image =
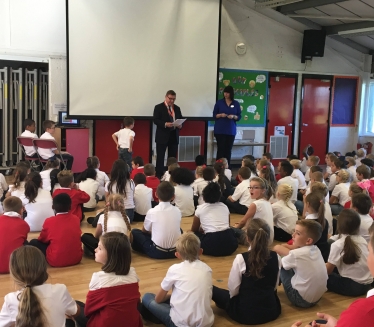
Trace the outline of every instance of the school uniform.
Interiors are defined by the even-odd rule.
[[[354,166],[349,166],[347,170],[350,172],[352,179],[353,182],[357,182],[358,181],[356,173],[356,168],[358,167]]]
[[[324,206],[325,207],[324,214],[325,218],[328,222],[329,226],[328,227],[328,234],[333,235],[334,233],[334,229],[333,231],[334,225],[334,220],[332,214],[331,207],[329,203],[325,201]]]
[[[182,214],[182,217],[187,217],[193,215],[195,211],[193,195],[193,188],[189,185],[177,185],[173,188],[175,188],[175,197],[173,201],[173,202],[177,208],[179,208]]]
[[[269,244],[270,246],[273,242],[274,238],[274,229],[273,214],[272,207],[270,203],[270,202],[265,199],[258,199],[260,200],[256,200],[253,202],[256,206],[256,211],[254,217],[253,215],[253,219],[255,219],[259,218],[264,220],[268,225],[270,230]]]
[[[157,192],[157,188],[160,183],[160,180],[155,176],[146,176],[146,186],[152,189],[152,191],[153,201],[157,203],[159,202],[156,192]]]
[[[88,194],[90,198],[89,201],[83,204],[83,208],[88,209],[93,209],[92,212],[96,207],[97,203],[96,194],[98,190],[99,186],[99,183],[95,180],[91,178],[87,178],[87,179],[79,183],[78,186],[81,191],[83,191]]]
[[[40,302],[41,307],[44,308],[43,312],[45,316],[45,326],[52,327],[58,327],[65,326],[66,319],[66,315],[71,316],[77,314],[77,305],[76,303],[69,293],[66,286],[62,284],[46,284],[31,287],[33,291],[38,298]],[[19,299],[20,295],[23,290],[18,290],[18,291],[7,294],[4,299],[4,303],[0,313],[0,326],[13,326],[19,311]]]
[[[203,253],[207,255],[218,256],[227,256],[232,254],[238,247],[238,243],[234,231],[230,228],[229,221],[230,213],[226,205],[220,202],[215,203],[205,203],[197,207],[195,214],[196,217],[200,219],[200,226],[204,232],[204,234],[199,232],[195,234],[201,239],[201,248],[203,249]]]
[[[149,210],[145,218],[143,228],[150,233],[145,233],[138,229],[132,229],[133,242],[132,245],[133,250],[144,253],[153,258],[158,259],[162,259],[175,258],[175,245],[181,233],[180,226],[182,216],[179,209],[168,202],[160,202],[157,206]]]
[[[9,185],[9,187],[8,192],[12,195],[10,196],[15,196],[21,198],[23,195],[24,197],[25,189],[25,181],[22,181],[17,189],[14,185]]]
[[[194,190],[194,196],[198,198],[197,203],[199,205],[200,205],[206,202],[203,199],[202,193],[204,188],[208,185],[209,181],[207,181],[202,178],[197,178],[192,185]]]
[[[110,181],[109,178],[106,173],[96,168],[97,169],[95,169],[97,173],[96,180],[99,184],[99,189],[98,187],[97,195],[99,196],[99,200],[101,200],[105,199],[105,184]]]
[[[0,173],[0,201],[3,196],[3,194],[7,191],[8,187],[8,185],[3,174]]]
[[[231,170],[226,168],[224,171],[224,173],[228,180],[231,181],[232,177],[232,172]]]
[[[32,157],[38,158],[37,157],[36,149],[32,146],[23,146],[24,149],[27,156]],[[23,137],[34,138],[38,138],[37,134],[33,133],[28,130],[26,130],[19,136]]]
[[[131,223],[133,221],[134,217],[134,210],[135,206],[134,199],[135,185],[133,181],[132,180],[128,180],[125,186],[125,194],[121,194],[124,198],[124,203],[126,214],[129,218]],[[110,182],[108,182],[105,186],[105,192],[111,194],[117,194],[117,186],[116,182],[113,183],[111,188],[109,191],[109,186]]]
[[[128,230],[126,223],[120,211],[108,211],[108,217],[105,231],[104,224],[104,212],[100,215],[98,220],[97,225],[101,225],[102,231],[102,235],[108,232],[118,232],[127,235],[129,231]],[[85,245],[85,249],[89,251],[93,254],[95,253],[95,249],[97,248],[99,240],[91,233],[84,233],[81,237],[81,242]],[[129,218],[127,216],[126,218],[130,222]]]
[[[153,201],[152,193],[152,189],[143,184],[139,184],[135,186],[134,198],[134,202],[135,206],[134,213],[134,221],[144,221],[146,215],[148,211],[148,210],[152,208],[152,199]]]
[[[170,178],[171,176],[168,170],[166,171],[165,172],[161,179],[161,183],[163,181],[170,181]]]
[[[83,220],[82,205],[90,200],[90,195],[89,195],[85,192],[80,190],[62,187],[60,189],[56,189],[53,193],[53,199],[55,196],[59,194],[64,193],[68,194],[71,199],[71,209],[69,212],[73,215],[79,218],[80,221]]]
[[[28,233],[30,229],[29,225],[23,220],[21,215],[16,212],[11,211],[9,212],[5,212],[0,218],[0,240],[1,238],[0,247],[0,273],[9,273],[9,261],[11,253],[16,249],[24,245],[27,240]]]
[[[129,167],[129,171],[131,171],[132,163],[132,152],[129,152],[130,144],[130,138],[135,138],[135,132],[129,128],[124,128],[114,133],[118,140],[117,142],[119,147],[118,151],[118,155],[119,159],[121,159],[126,162]]]
[[[292,178],[297,179],[298,183],[298,190],[305,190],[307,186],[306,183],[305,177],[302,172],[298,169],[294,169],[292,174],[291,175]]]
[[[345,264],[343,261],[344,245],[347,235],[341,235],[335,242],[331,244],[331,248],[328,262],[337,267],[338,273],[333,272],[329,277],[327,284],[328,290],[346,296],[360,296],[366,293],[371,287],[371,283],[374,281],[367,264],[367,258],[369,254],[366,240],[361,235],[350,235],[351,239],[359,249],[360,255],[358,262],[351,264]]]
[[[303,157],[301,161],[301,164],[300,171],[305,174],[308,168],[307,163],[307,158]]]
[[[228,284],[228,290],[221,289],[217,287],[213,286],[213,294],[212,299],[219,308],[226,310],[230,318],[241,324],[252,325],[263,324],[277,319],[281,312],[281,305],[277,293],[281,263],[279,256],[274,251],[270,251],[270,256],[261,273],[264,278],[258,279],[248,274],[250,270],[248,261],[250,252],[246,252],[241,254],[236,255],[230,273]]]
[[[161,288],[165,291],[172,291],[170,300],[170,304],[166,303],[157,304],[154,299],[156,295],[149,293],[145,294],[142,300],[143,305],[152,313],[157,317],[167,326],[185,326],[208,327],[212,326],[214,322],[214,315],[211,307],[212,289],[212,272],[211,268],[200,260],[196,260],[192,262],[186,260],[180,263],[172,265],[168,270],[166,275],[161,284]]]
[[[136,168],[131,171],[130,178],[133,179],[134,179],[135,175],[139,173],[145,174],[144,173],[144,166],[139,166],[141,167]]]
[[[357,158],[355,159],[356,163],[356,167],[359,167],[361,164],[361,160],[364,158]]]
[[[45,254],[47,262],[53,267],[63,267],[75,265],[81,262],[83,252],[81,244],[81,237],[80,222],[78,218],[70,213],[57,213],[56,215],[45,220],[42,230],[37,240],[35,239],[31,240],[30,244],[40,249]]]
[[[328,277],[326,267],[320,251],[316,245],[309,246],[304,246],[290,251],[288,255],[282,258],[281,280],[286,294],[291,303],[296,306],[306,308],[314,306],[320,299],[327,289],[326,285]]]
[[[37,196],[33,202],[31,202],[24,196],[21,197],[21,200],[27,212],[27,217],[26,215],[25,221],[29,226],[31,232],[37,232],[41,231],[45,220],[50,217],[55,215],[54,211],[52,208],[52,197],[49,191],[39,188]]]
[[[329,179],[328,188],[328,189],[331,193],[337,184],[337,182],[336,177],[339,171],[335,171],[337,172],[331,174]]]
[[[315,241],[314,245],[316,245],[320,250],[323,258],[326,263],[329,255],[330,248],[330,244],[326,241],[328,241],[328,236],[329,224],[326,218],[325,220],[325,225],[323,229],[322,234],[319,240]],[[319,215],[315,214],[307,214],[305,218],[306,219],[310,219],[317,220]]]
[[[366,241],[368,244],[370,240],[370,238],[369,229],[373,223],[373,219],[372,218],[369,214],[365,215],[359,214],[361,221],[359,232],[359,235],[363,237]]]
[[[228,198],[225,202],[231,213],[236,213],[244,215],[247,211],[249,206],[253,201],[251,198],[248,188],[250,184],[250,179],[246,179],[241,182],[235,189],[234,194],[230,197],[236,202],[231,202]]]
[[[310,181],[310,168],[308,165],[305,175],[305,180],[307,183],[307,185]]]
[[[81,314],[75,320],[79,326],[88,326],[96,327],[105,326],[118,327],[122,326],[139,327],[143,326],[141,317],[137,307],[140,302],[139,283],[139,279],[134,268],[130,266],[130,272],[126,275],[117,275],[114,273],[108,273],[101,271],[93,273],[89,286],[89,290],[85,304],[77,302],[81,308]]]
[[[49,168],[51,169],[42,170],[44,171],[40,172],[40,175],[42,179],[42,187],[44,190],[51,191],[51,182],[50,175],[53,169],[54,168]]]
[[[338,199],[339,203],[337,204],[331,204],[331,208],[332,212],[333,215],[337,215],[343,210],[345,203],[351,200],[351,199],[348,193],[349,191],[350,184],[349,182],[347,183],[340,183],[335,186],[332,192],[331,196],[335,196]]]
[[[286,202],[281,200],[271,204],[273,214],[274,226],[274,239],[282,242],[286,242],[292,239],[292,234],[298,219],[297,210],[294,204],[290,201]]]
[[[290,176],[285,176],[287,177],[282,178],[277,182],[278,186],[282,184],[288,184],[292,186],[293,192],[290,200],[294,203],[295,203],[297,199],[298,187],[298,180]]]

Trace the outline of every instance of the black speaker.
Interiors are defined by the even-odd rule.
[[[326,33],[324,30],[305,30],[304,33],[302,50],[301,61],[303,63],[305,63],[305,60],[311,60],[313,56],[314,57],[323,57],[324,55],[324,49],[325,45]]]

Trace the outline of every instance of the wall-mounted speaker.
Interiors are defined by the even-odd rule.
[[[326,32],[323,30],[305,30],[304,33],[302,50],[301,61],[304,64],[306,60],[310,60],[314,57],[323,57],[324,55],[325,42],[326,36]]]

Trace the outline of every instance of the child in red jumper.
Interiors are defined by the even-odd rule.
[[[59,172],[58,176],[58,181],[61,187],[60,189],[56,189],[53,193],[53,197],[59,194],[64,193],[68,194],[71,199],[71,208],[70,213],[78,217],[82,221],[84,217],[82,210],[83,203],[87,203],[90,199],[90,195],[85,192],[78,189],[77,188],[74,182],[73,172],[66,170]]]
[[[89,286],[89,290],[85,304],[76,301],[81,308],[81,314],[75,318],[76,321],[80,327],[99,327],[103,326],[120,327],[124,326],[131,327],[143,327],[142,321],[137,307],[140,301],[139,284],[139,280],[135,270],[131,265],[131,247],[128,238],[125,234],[117,232],[109,232],[101,236],[98,246],[95,251],[95,261],[102,264],[102,271],[93,273]]]
[[[81,244],[81,238],[80,221],[70,212],[72,201],[67,193],[57,194],[53,199],[53,205],[52,207],[55,211],[56,215],[45,220],[42,230],[38,239],[31,240],[29,244],[40,249],[46,257],[47,263],[53,267],[64,267],[79,264],[82,258],[83,252]]]
[[[147,181],[146,186],[152,189],[152,194],[154,201],[151,203],[153,204],[152,207],[154,207],[154,205],[157,205],[159,201],[156,195],[157,188],[160,183],[160,180],[154,175],[156,174],[154,165],[152,164],[146,164],[144,167],[144,173],[146,177]]]
[[[22,202],[19,197],[13,196],[9,196],[3,203],[4,210],[4,214],[0,216],[0,240],[1,238],[0,247],[0,273],[9,273],[9,261],[11,253],[16,249],[24,245],[27,241],[27,236],[30,229],[29,225],[22,219],[23,215],[24,209]]]
[[[131,179],[135,179],[134,178],[137,173],[144,173],[144,163],[143,159],[139,156],[137,156],[132,159],[132,170],[130,176]]]

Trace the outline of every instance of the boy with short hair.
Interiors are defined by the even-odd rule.
[[[290,200],[294,203],[295,203],[297,199],[298,185],[298,180],[291,177],[292,174],[294,169],[290,162],[288,161],[283,161],[279,163],[279,174],[281,178],[276,184],[280,185],[285,183],[291,185],[293,192],[292,196]]]
[[[4,208],[4,214],[0,216],[0,240],[1,238],[0,247],[0,273],[9,273],[9,262],[10,256],[13,251],[27,243],[27,238],[30,227],[23,219],[24,208],[21,199],[15,196],[10,196],[4,200],[3,204]]]
[[[310,180],[310,168],[314,166],[318,166],[320,161],[320,158],[317,156],[312,155],[310,156],[309,156],[306,162],[307,170],[305,174],[305,179],[308,184]]]
[[[167,172],[166,170],[163,176],[162,175],[161,181],[170,181],[170,175],[171,171],[170,170],[171,166],[177,164],[178,166],[179,167],[177,159],[174,157],[169,157],[167,160],[167,168],[168,166]]]
[[[31,119],[25,119],[23,123],[24,129],[25,129],[23,133],[19,136],[23,137],[34,138],[38,138],[37,134],[34,133],[36,128],[35,123],[35,121]],[[34,158],[38,158],[36,150],[33,146],[24,146],[24,149],[27,156]]]
[[[131,231],[132,237],[132,246],[133,250],[144,253],[152,258],[159,259],[170,259],[175,257],[175,246],[178,238],[181,234],[180,225],[182,216],[181,211],[170,203],[174,199],[175,191],[173,186],[168,182],[161,182],[157,189],[157,195],[159,200],[159,204],[147,212],[142,230],[134,229]]]
[[[320,299],[327,289],[326,287],[328,277],[326,267],[321,252],[315,244],[320,238],[322,234],[322,226],[316,221],[309,219],[304,219],[296,222],[295,231],[292,236],[294,245],[296,249],[291,250],[282,245],[276,245],[273,250],[282,256],[282,266],[280,274],[280,278],[287,296],[291,303],[298,307],[308,308],[314,306]]]
[[[303,196],[305,193],[306,187],[307,189],[306,180],[304,174],[300,171],[301,165],[301,161],[299,160],[293,159],[295,160],[291,160],[290,162],[294,169],[291,175],[292,178],[297,179],[298,183],[298,190],[297,199],[301,201],[303,200]]]
[[[133,179],[134,179],[135,175],[139,173],[143,173],[144,175],[144,162],[142,158],[143,157],[137,156],[133,158],[132,157],[131,166],[132,170],[131,171],[130,178]]]
[[[154,165],[149,163],[144,166],[144,173],[146,177],[147,181],[147,187],[151,188],[152,190],[153,201],[157,203],[153,203],[156,204],[158,203],[158,199],[156,195],[156,191],[159,184],[160,184],[160,180],[155,176],[157,174],[156,173]]]
[[[250,181],[251,172],[248,167],[241,167],[238,172],[238,176],[240,182],[236,188],[232,196],[229,196],[225,202],[231,213],[236,213],[244,215],[247,211],[249,206],[253,201],[248,190],[249,185]]]
[[[56,189],[53,193],[53,198],[62,193],[66,193],[71,199],[71,206],[70,213],[75,216],[79,218],[79,221],[83,221],[84,217],[82,210],[83,203],[87,203],[90,199],[90,195],[83,191],[78,189],[76,184],[74,182],[74,178],[72,172],[68,170],[65,170],[58,173],[57,177],[59,183],[61,187],[60,189]]]
[[[275,176],[275,172],[273,164],[271,162],[273,158],[272,154],[269,152],[266,153],[264,153],[262,157],[262,158],[267,160],[269,162],[270,166],[270,167],[272,170]]]
[[[212,296],[212,269],[207,265],[198,259],[202,252],[200,245],[200,241],[197,236],[192,233],[185,233],[179,237],[176,246],[176,257],[184,262],[171,266],[161,284],[161,288],[156,295],[151,293],[146,293],[143,297],[142,301],[143,307],[142,312],[144,319],[148,318],[146,314],[158,318],[161,322],[167,326],[195,326],[208,327],[213,325],[214,321],[214,315],[210,304]],[[172,288],[172,294],[168,297],[168,293]],[[170,296],[170,304],[168,302]],[[188,300],[188,305],[185,304]]]
[[[56,213],[56,215],[45,220],[42,230],[38,238],[30,241],[30,245],[34,246],[41,250],[46,257],[47,263],[53,267],[63,267],[75,265],[81,261],[83,253],[81,242],[81,237],[80,222],[71,212],[72,201],[68,194],[63,193],[56,195],[53,199],[53,205],[52,207]]]
[[[131,117],[124,117],[123,122],[124,128],[121,129],[113,134],[112,133],[112,138],[116,144],[116,148],[118,151],[118,158],[121,159],[127,163],[130,173],[132,169],[131,164],[132,160],[133,144],[135,136],[135,132],[131,130],[134,128],[134,119]]]
[[[370,239],[369,230],[369,229],[373,223],[373,220],[369,213],[372,207],[372,202],[371,198],[367,195],[363,193],[359,194],[353,194],[352,197],[351,207],[359,214],[361,221],[359,232],[359,236],[360,234],[368,243]],[[359,166],[360,167],[363,165]]]
[[[55,141],[54,135],[55,131],[55,122],[54,122],[50,120],[47,120],[43,122],[43,129],[46,131],[40,137],[40,139],[50,139]],[[56,154],[60,154],[60,151],[56,148],[46,149],[38,148],[38,152],[39,154],[42,158],[47,160],[52,158],[56,158]],[[70,154],[66,152],[61,152],[61,155],[64,161],[66,160],[66,168],[67,170],[71,170],[73,165],[74,157]]]
[[[147,183],[146,176],[142,173],[137,173],[134,178],[135,187],[134,198],[135,208],[134,213],[134,217],[133,221],[144,221],[146,215],[148,210],[152,208],[152,199],[153,201],[152,193],[152,189],[147,187],[146,184]]]
[[[339,158],[335,157],[335,158],[331,160],[331,164],[330,164],[332,175],[331,173],[328,185],[328,189],[331,193],[332,192],[337,183],[336,178],[336,177],[340,170],[341,169],[343,168],[344,164]]]

